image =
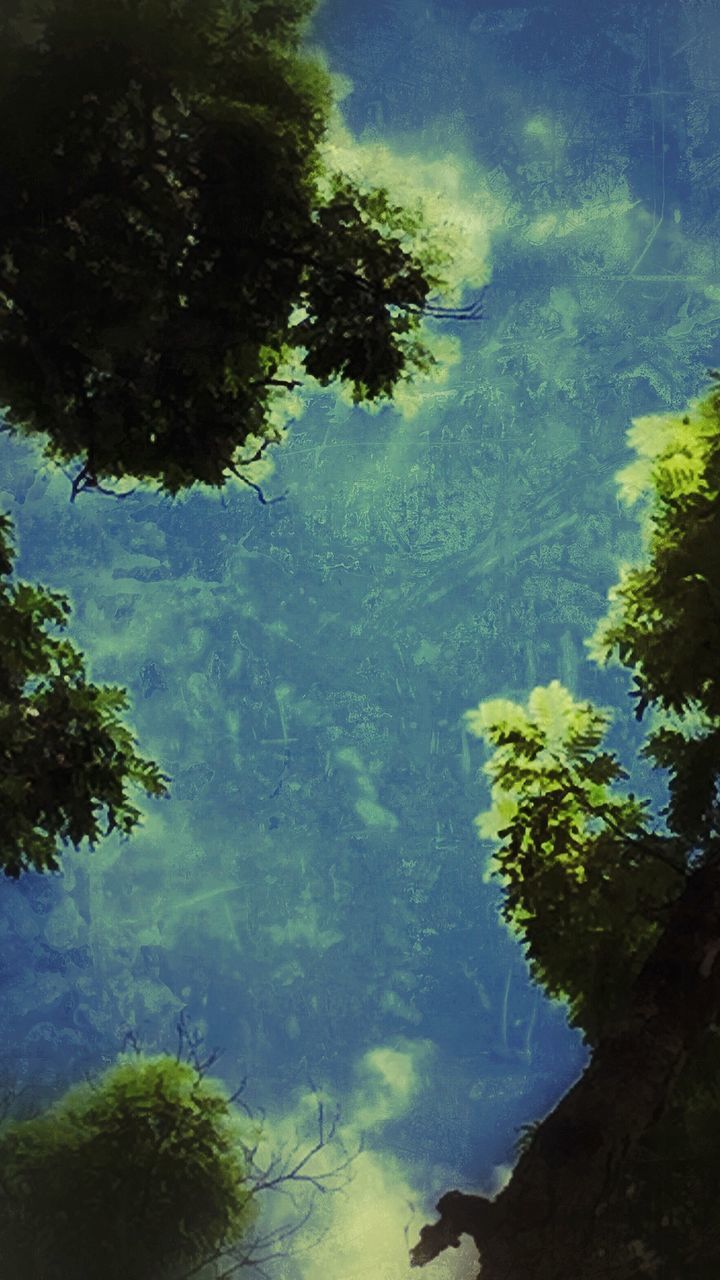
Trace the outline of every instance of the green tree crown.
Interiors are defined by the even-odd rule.
[[[680,412],[636,420],[628,436],[637,457],[618,477],[624,499],[642,502],[643,556],[638,564],[623,567],[618,584],[610,591],[610,608],[588,646],[600,664],[616,658],[633,672],[638,720],[649,710],[650,724],[642,754],[665,773],[669,799],[654,830],[648,804],[622,788],[627,776],[614,753],[602,747],[610,716],[555,683],[533,690],[526,707],[507,700],[486,701],[466,716],[469,727],[491,750],[484,769],[491,785],[491,806],[477,821],[479,834],[495,843],[490,869],[501,878],[505,892],[503,916],[525,944],[531,970],[549,994],[567,999],[571,1021],[582,1028],[591,1045],[602,1043],[605,1028],[618,1025],[636,977],[651,956],[674,907],[697,867],[716,863],[720,852],[717,789],[720,772],[720,700],[717,659],[720,630],[720,388]],[[625,1165],[614,1212],[618,1235],[641,1244],[644,1258],[664,1280],[708,1280],[720,1267],[717,1215],[720,1043],[715,1025],[709,1027],[695,1052],[685,1060],[666,1104]],[[667,982],[686,983],[688,1005],[693,1001],[690,973],[666,974]],[[529,1151],[533,1133],[520,1142]]]
[[[4,1273],[30,1280],[129,1280],[175,1280],[221,1248],[240,1240],[254,1222],[255,1209],[243,1155],[249,1123],[236,1112],[219,1082],[203,1077],[193,1065],[167,1056],[125,1059],[94,1082],[73,1088],[57,1103],[35,1119],[9,1123],[0,1133],[0,1251]]]
[[[616,656],[635,671],[643,698],[675,713],[701,712],[712,720],[720,717],[720,683],[717,678],[717,656],[720,640],[720,386],[682,413],[649,416],[636,421],[627,436],[638,458],[618,476],[625,501],[632,503],[642,499],[645,558],[640,565],[623,567],[618,584],[611,590],[611,607],[591,642],[591,652],[601,662]]]
[[[82,655],[63,634],[71,610],[65,595],[9,579],[12,567],[11,521],[0,514],[0,729],[0,865],[5,875],[17,878],[25,869],[54,870],[59,867],[58,844],[95,843],[113,829],[128,836],[141,820],[141,812],[130,798],[131,791],[139,788],[152,797],[166,794],[166,781],[156,764],[137,753],[134,736],[121,717],[127,706],[127,694],[119,687],[95,685],[88,680]]]
[[[648,829],[648,805],[616,785],[628,777],[613,753],[601,747],[610,716],[587,702],[577,701],[558,681],[532,691],[527,708],[507,700],[490,700],[466,714],[467,726],[493,749],[484,769],[491,783],[491,807],[476,820],[480,836],[497,842],[490,866],[504,884],[503,917],[526,944],[531,971],[551,995],[568,1000],[570,1020],[595,1042],[606,1020],[618,1013],[632,974],[637,973],[657,936],[663,905],[676,895],[684,861],[674,841]]]
[[[279,434],[274,407],[303,370],[325,384],[338,378],[350,384],[357,402],[390,395],[398,380],[433,360],[419,333],[425,300],[441,280],[444,250],[425,235],[412,242],[419,216],[397,206],[383,189],[366,189],[323,168],[321,146],[332,104],[331,79],[319,58],[302,49],[303,24],[312,6],[304,0],[54,0],[34,7],[17,0],[0,23],[0,152],[4,158],[0,200],[0,400],[12,429],[49,436],[49,455],[60,461],[83,457],[88,481],[124,476],[157,482],[173,493],[197,481],[220,487],[232,471]]]

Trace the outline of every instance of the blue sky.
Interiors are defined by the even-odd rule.
[[[250,1092],[281,1136],[308,1122],[308,1081],[340,1101],[348,1144],[366,1134],[354,1194],[323,1199],[313,1222],[329,1231],[325,1242],[279,1267],[291,1280],[404,1280],[405,1237],[444,1188],[494,1186],[510,1160],[517,1126],[546,1112],[581,1067],[584,1053],[563,1015],[528,983],[521,951],[497,920],[498,888],[482,878],[486,859],[472,820],[486,802],[480,745],[463,733],[462,714],[484,697],[519,697],[553,677],[619,711],[614,740],[630,765],[637,747],[621,672],[599,673],[586,662],[583,642],[602,613],[619,561],[638,554],[637,520],[618,503],[613,475],[627,459],[625,432],[632,417],[680,407],[703,387],[705,367],[716,362],[719,306],[716,42],[720,12],[708,4],[488,4],[451,0],[325,1],[312,36],[344,83],[334,145],[403,190],[414,182],[435,214],[460,229],[467,297],[489,276],[483,322],[441,330],[456,345],[441,382],[419,387],[404,405],[369,415],[327,392],[304,395],[265,487],[286,501],[262,508],[248,490],[193,494],[173,504],[145,492],[117,504],[88,493],[70,507],[67,477],[40,464],[29,446],[1,440],[0,502],[17,520],[21,573],[71,593],[73,637],[86,649],[94,676],[128,686],[140,741],[174,776],[173,799],[151,806],[142,833],[129,844],[68,856],[62,876],[0,885],[4,1034],[19,1073],[53,1087],[111,1059],[131,1026],[148,1049],[170,1046],[181,1008],[225,1051],[221,1066],[229,1084],[248,1072]],[[437,1277],[472,1274],[472,1251],[433,1264]]]

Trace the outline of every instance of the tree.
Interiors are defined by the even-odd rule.
[[[718,802],[720,767],[720,695],[715,664],[720,624],[720,388],[716,383],[706,398],[680,414],[639,419],[628,435],[638,457],[619,477],[626,500],[644,499],[644,560],[624,569],[591,646],[597,661],[617,656],[634,672],[636,716],[653,715],[643,754],[666,775],[669,803],[652,825],[648,805],[621,788],[626,776],[614,754],[601,746],[608,716],[556,684],[533,691],[527,709],[505,700],[486,703],[468,715],[470,727],[493,748],[486,769],[492,788],[492,808],[478,820],[480,831],[498,842],[493,864],[505,887],[504,918],[524,941],[532,971],[549,993],[566,997],[571,1020],[582,1028],[593,1053],[586,1071],[553,1112],[527,1134],[511,1182],[493,1201],[455,1191],[439,1200],[440,1222],[424,1228],[412,1259],[420,1266],[468,1232],[480,1250],[483,1280],[604,1280],[653,1274],[669,1280],[709,1280],[720,1268],[720,1234],[717,1230],[720,1120],[717,1085],[720,1062],[720,842]]]
[[[94,1080],[72,1089],[40,1115],[15,1116],[21,1094],[8,1087],[0,1098],[0,1254],[16,1275],[32,1280],[93,1280],[99,1275],[136,1280],[227,1280],[246,1268],[261,1276],[270,1262],[289,1258],[293,1240],[312,1217],[316,1195],[344,1188],[356,1153],[346,1154],[339,1133],[339,1110],[329,1117],[315,1089],[316,1136],[288,1142],[264,1131],[264,1115],[257,1116],[244,1100],[245,1079],[233,1094],[209,1075],[221,1054],[206,1050],[203,1036],[183,1013],[177,1025],[177,1054],[144,1054],[133,1031],[126,1035],[125,1048],[116,1065]],[[265,1224],[259,1205],[264,1193],[276,1193],[290,1207]],[[340,1146],[340,1155],[334,1162],[329,1151]]]
[[[156,481],[171,494],[197,482],[217,486],[279,438],[276,403],[305,371],[324,385],[338,378],[350,385],[357,402],[390,396],[398,381],[433,362],[420,330],[430,293],[441,284],[447,254],[422,231],[420,213],[397,206],[384,189],[366,188],[323,167],[321,147],[331,108],[331,80],[319,59],[303,50],[301,39],[311,0],[26,0],[13,0],[0,19],[0,148],[4,163],[0,197],[0,395],[11,431],[48,436],[47,452],[56,460],[84,459],[74,492],[110,477]]]
[[[168,1056],[130,1058],[119,1063],[95,1082],[71,1089],[58,1103],[36,1118],[8,1124],[0,1134],[0,1253],[11,1274],[34,1280],[94,1280],[99,1274],[111,1280],[178,1280],[219,1247],[236,1242],[252,1226],[254,1207],[242,1152],[248,1127],[219,1084],[202,1076],[192,1065]]]
[[[140,822],[140,811],[128,796],[131,789],[140,788],[150,797],[166,793],[166,780],[155,764],[138,754],[132,733],[120,717],[128,702],[123,689],[96,685],[88,680],[82,655],[62,634],[71,609],[64,595],[9,578],[12,570],[11,521],[0,514],[0,832],[0,866],[6,876],[17,878],[24,870],[50,871],[58,869],[58,843],[78,846],[85,839],[92,845],[115,829],[128,836]]]

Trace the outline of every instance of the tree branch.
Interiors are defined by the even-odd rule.
[[[80,493],[90,491],[121,500],[133,495],[137,491],[136,488],[123,492],[119,492],[101,485],[89,462],[85,462],[71,482],[70,504],[74,503]]]
[[[473,1236],[481,1255],[483,1280],[607,1280],[611,1257],[623,1280],[637,1273],[637,1258],[621,1256],[613,1210],[621,1195],[623,1173],[638,1144],[662,1116],[684,1065],[720,1012],[720,866],[704,865],[691,872],[662,932],[631,988],[628,1003],[603,1034],[583,1075],[538,1127],[506,1186],[493,1202],[455,1192],[439,1201],[440,1222],[424,1229],[413,1253],[414,1265],[423,1265],[447,1247],[455,1247],[461,1232]]]
[[[265,497],[263,491],[259,485],[252,481],[239,470],[239,466],[247,466],[258,460],[267,444],[272,443],[268,440],[257,452],[253,457],[237,464],[230,460],[224,460],[224,464],[234,476],[256,492],[260,505],[273,505],[284,500],[288,496],[289,490],[282,494],[269,499]]]

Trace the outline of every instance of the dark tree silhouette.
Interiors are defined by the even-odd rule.
[[[0,397],[12,430],[49,436],[48,453],[60,461],[83,460],[74,491],[124,477],[155,481],[172,493],[198,482],[219,487],[267,442],[279,439],[272,404],[298,381],[286,368],[291,361],[324,384],[339,379],[351,385],[357,401],[389,396],[400,379],[433,362],[420,330],[423,315],[443,313],[427,301],[443,279],[444,249],[416,249],[422,219],[416,211],[399,207],[383,189],[365,188],[322,167],[321,145],[332,104],[329,74],[301,43],[310,0],[9,0],[0,19]],[[475,318],[472,309],[448,312],[458,318]]]
[[[593,1054],[584,1074],[551,1114],[526,1135],[510,1184],[493,1201],[454,1190],[439,1201],[440,1222],[424,1228],[412,1259],[420,1266],[468,1233],[479,1246],[482,1280],[621,1280],[652,1274],[665,1280],[706,1280],[720,1271],[720,1156],[720,1043],[720,842],[718,792],[720,769],[720,701],[717,662],[720,631],[720,386],[682,414],[638,420],[629,435],[638,459],[619,477],[627,499],[644,499],[645,560],[623,572],[593,643],[601,662],[616,654],[631,669],[651,724],[643,754],[667,773],[669,803],[653,826],[647,805],[621,790],[623,770],[601,741],[608,717],[556,684],[534,691],[527,709],[506,701],[488,702],[469,714],[470,725],[494,749],[486,769],[492,784],[492,808],[479,820],[482,833],[497,840],[495,866],[506,888],[504,916],[525,941],[532,972],[551,994],[567,997],[571,1020],[583,1029]]]

